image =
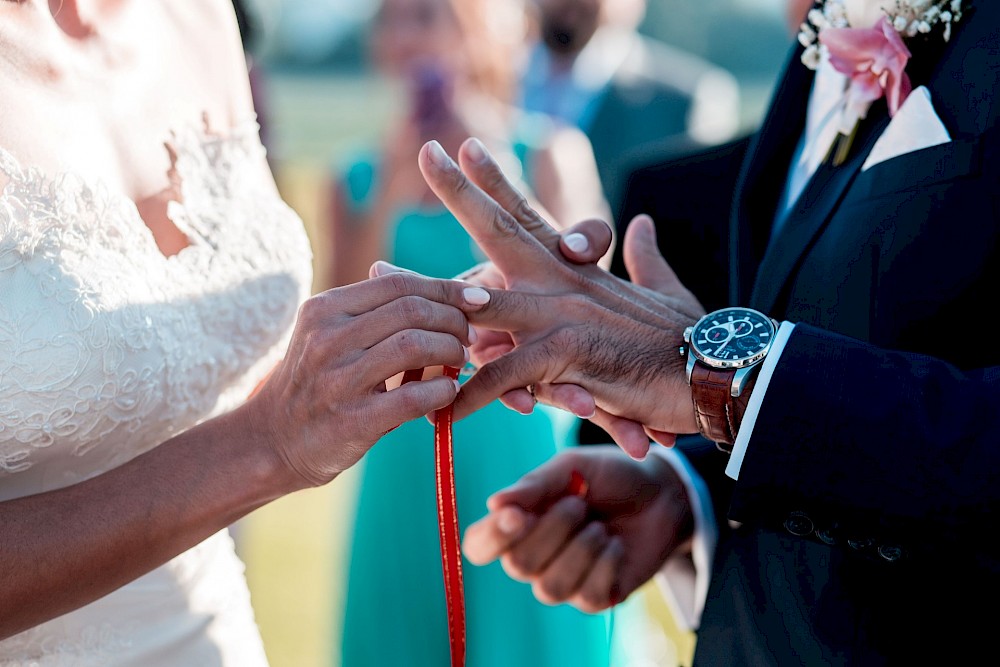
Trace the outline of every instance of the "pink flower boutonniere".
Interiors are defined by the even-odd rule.
[[[838,125],[839,135],[832,148],[834,165],[839,165],[845,160],[859,122],[866,117],[871,104],[885,96],[891,117],[895,114],[912,89],[905,69],[912,54],[903,40],[924,36],[930,37],[938,34],[945,42],[950,39],[953,25],[961,19],[963,0],[821,0],[800,27],[798,38],[804,47],[802,63],[814,70],[827,58],[832,67],[847,77]]]

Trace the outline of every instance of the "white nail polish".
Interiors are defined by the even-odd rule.
[[[472,305],[484,305],[490,301],[490,293],[483,289],[478,287],[470,287],[463,290],[463,295],[466,302]]]
[[[565,237],[564,241],[568,248],[574,252],[581,253],[587,250],[589,246],[589,241],[585,235],[578,233],[572,233]]]

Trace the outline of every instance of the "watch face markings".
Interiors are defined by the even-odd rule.
[[[775,330],[772,321],[759,313],[738,307],[724,310],[701,322],[693,328],[687,339],[698,357],[707,363],[723,368],[737,368],[754,363],[763,357],[769,346]]]

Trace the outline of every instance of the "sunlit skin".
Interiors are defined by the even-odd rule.
[[[461,366],[474,337],[464,311],[469,308],[460,282],[412,276],[391,276],[316,294],[301,305],[285,358],[251,397],[234,411],[205,421],[116,468],[69,487],[0,502],[0,639],[84,606],[165,563],[264,504],[295,491],[329,482],[360,459],[387,430],[452,403],[459,387],[450,378],[436,377],[387,392],[386,380],[409,368],[438,365]],[[187,127],[222,134],[253,117],[246,62],[229,0],[116,2],[5,0],[0,1],[0,38],[5,66],[0,68],[0,146],[43,176],[71,172],[101,185],[112,197],[132,199],[148,231],[164,255],[175,255],[188,241],[166,215],[166,204],[183,196],[184,184],[177,181],[167,144],[173,130]],[[277,188],[262,154],[255,163],[261,188],[278,199]],[[14,215],[5,224],[36,224],[31,219]]]

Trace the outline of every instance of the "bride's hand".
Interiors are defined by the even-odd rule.
[[[499,398],[500,402],[508,408],[523,414],[531,414],[537,402],[543,402],[585,419],[593,418],[595,414],[595,401],[588,391],[576,384],[554,384],[519,388],[508,391]],[[471,365],[475,368],[486,365],[514,349],[514,342],[509,332],[473,327],[476,340],[469,347]],[[491,262],[483,262],[456,276],[455,279],[472,285],[497,289],[505,289],[504,278]],[[566,234],[579,230],[596,239],[599,247],[605,236],[593,223],[606,227],[603,222],[589,221],[567,229]],[[377,261],[371,267],[369,275],[374,277],[397,273],[413,273],[408,270],[395,266],[384,261]],[[590,263],[588,252],[575,254],[570,260]],[[610,231],[606,236],[610,241]]]
[[[324,484],[358,461],[381,436],[403,423],[449,405],[457,395],[457,383],[439,375],[386,391],[386,380],[404,370],[444,365],[461,368],[467,360],[466,348],[473,335],[462,308],[470,309],[462,293],[469,285],[457,281],[429,279],[415,274],[396,273],[317,294],[302,305],[286,357],[244,407],[251,433],[272,449],[291,476],[290,483],[298,487]]]

